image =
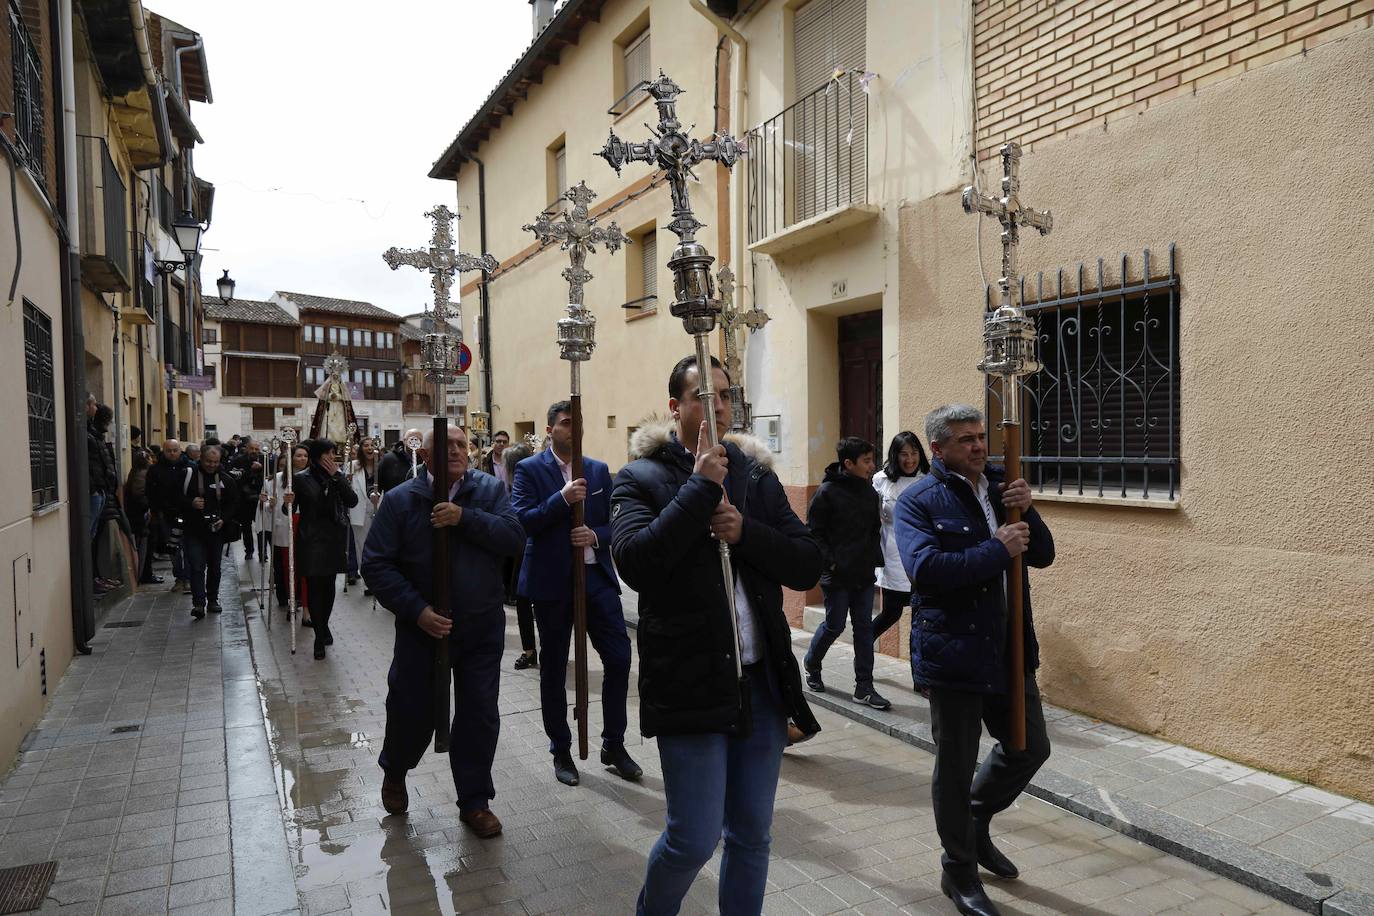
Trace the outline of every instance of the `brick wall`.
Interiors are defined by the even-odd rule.
[[[1096,128],[1214,83],[1307,51],[1320,44],[1374,25],[1374,0],[975,0],[974,39],[975,88],[978,112],[977,148],[980,159],[994,155],[1001,143],[1015,138],[1027,149],[1047,139]]]

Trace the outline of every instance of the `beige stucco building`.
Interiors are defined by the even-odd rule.
[[[571,182],[583,177],[631,234],[668,218],[666,192],[632,170],[620,181],[593,155],[609,128],[636,139],[649,112],[604,113],[622,90],[625,52],[643,22],[672,39],[652,44],[652,61],[685,88],[683,124],[710,125],[713,86],[720,127],[746,139],[751,154],[728,175],[712,166],[691,189],[708,247],[739,276],[738,305],[766,309],[772,320],[749,339],[744,377],[757,431],[773,441],[779,474],[800,511],[843,434],[889,439],[951,399],[999,408],[976,371],[985,285],[1000,273],[999,225],[963,213],[958,192],[978,174],[985,192],[1001,181],[1000,144],[1019,141],[1023,200],[1055,214],[1052,235],[1023,231],[1020,265],[1047,363],[1026,401],[1028,470],[1059,547],[1059,562],[1034,580],[1044,693],[1059,705],[1361,797],[1374,799],[1374,627],[1374,551],[1359,538],[1358,471],[1371,457],[1372,327],[1346,304],[1374,212],[1356,205],[1374,104],[1374,13],[1363,3],[1037,2],[850,0],[573,3],[566,4],[435,166],[434,177],[457,177],[463,249],[476,253],[481,236],[504,265],[489,285],[491,357],[472,371],[494,377],[494,427],[527,432],[567,386],[552,366],[554,325],[563,304],[562,253],[536,250],[521,229],[552,196],[562,147]],[[636,298],[635,248],[589,259],[600,348],[586,370],[588,450],[616,464],[635,419],[663,405],[663,370],[687,348],[663,300],[656,315],[625,321],[615,306]],[[479,283],[465,284],[469,340],[475,337]],[[905,656],[906,625],[881,648]],[[672,236],[659,243],[661,279]],[[788,601],[798,624],[806,598]]]
[[[658,123],[651,100],[642,92],[622,98],[637,81],[664,70],[689,91],[679,101],[679,117],[703,136],[711,133],[714,27],[687,4],[671,0],[588,0],[566,3],[436,163],[433,177],[456,177],[461,248],[475,254],[482,245],[482,202],[487,202],[485,248],[503,264],[488,285],[490,353],[479,348],[480,290],[470,274],[463,277],[464,330],[475,355],[468,409],[492,412],[491,430],[544,434],[546,407],[569,394],[565,363],[557,362],[556,323],[565,313],[568,289],[561,275],[569,257],[555,246],[541,250],[533,235],[523,230],[569,186],[583,180],[598,195],[591,210],[604,226],[614,220],[633,242],[613,255],[602,249],[586,260],[594,278],[585,299],[597,318],[597,349],[584,374],[585,450],[617,467],[625,461],[629,433],[642,416],[666,409],[668,371],[692,347],[679,322],[668,313],[672,287],[665,262],[676,238],[664,229],[671,216],[667,187],[643,164],[628,164],[620,177],[595,153],[604,145],[609,127],[631,140],[649,136],[643,122]],[[692,203],[705,228],[698,237],[718,258],[727,259],[730,247],[724,175],[710,164],[699,169],[700,184],[692,185]]]

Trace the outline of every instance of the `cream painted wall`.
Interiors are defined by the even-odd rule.
[[[1112,721],[1372,801],[1374,789],[1374,548],[1364,536],[1369,505],[1361,483],[1373,461],[1374,325],[1364,318],[1365,242],[1374,234],[1374,212],[1351,195],[1367,182],[1367,138],[1374,130],[1374,33],[1365,31],[1168,103],[1104,131],[1042,145],[1022,161],[1022,198],[1055,214],[1054,234],[1025,240],[1021,262],[1027,272],[1149,248],[1160,257],[1176,241],[1181,275],[1181,505],[1176,511],[1040,503],[1055,536],[1059,558],[1051,569],[1033,574],[1037,628],[1045,660],[1041,681],[1048,699]],[[973,229],[953,193],[902,209],[900,398],[902,415],[914,424],[931,407],[952,399],[978,402],[980,278],[969,239]],[[998,260],[997,232],[984,232],[984,259],[991,275]]]
[[[523,227],[550,203],[545,183],[547,150],[561,134],[566,137],[568,181],[584,180],[599,195],[592,208],[652,173],[646,164],[628,164],[620,177],[594,153],[604,145],[610,126],[624,139],[641,140],[649,136],[643,122],[658,123],[651,101],[644,101],[618,119],[605,113],[615,100],[614,73],[621,55],[613,43],[649,9],[654,74],[661,67],[685,90],[678,107],[679,119],[703,139],[710,132],[715,29],[680,0],[624,0],[607,4],[599,22],[585,25],[577,45],[563,49],[560,63],[550,69],[476,153],[485,161],[489,251],[505,264],[536,241]],[[628,428],[651,412],[666,410],[666,380],[673,363],[691,350],[690,340],[668,311],[672,287],[667,262],[675,237],[665,231],[659,235],[658,314],[629,322],[619,306],[633,297],[627,292],[627,259],[639,256],[633,245],[612,256],[601,250],[586,261],[595,278],[587,287],[586,303],[598,319],[596,354],[583,368],[586,453],[606,460],[614,470],[625,461]],[[491,429],[513,429],[518,422],[531,422],[542,433],[548,404],[568,396],[568,365],[557,358],[556,321],[565,314],[568,288],[560,273],[568,264],[567,254],[554,247],[490,283],[494,415]],[[652,222],[662,228],[671,218],[668,192],[660,186],[602,218],[630,233]],[[697,236],[718,258],[727,253],[719,235],[714,166],[698,169],[701,182],[689,188],[697,217],[709,226]],[[471,253],[479,249],[477,167],[467,162],[457,181],[460,247]],[[480,360],[475,333],[480,296],[471,290],[463,296],[464,322],[474,354]],[[469,410],[483,409],[481,365],[476,361],[468,375],[473,379]]]
[[[73,650],[68,551],[68,489],[66,483],[65,431],[68,420],[63,381],[61,289],[58,244],[47,210],[26,172],[18,180],[20,231],[24,244],[24,258],[14,303],[0,315],[0,389],[17,394],[0,399],[0,427],[25,440],[22,452],[27,448],[27,398],[16,395],[27,388],[24,349],[24,300],[28,300],[52,319],[55,394],[57,405],[59,503],[38,517],[32,514],[30,467],[26,459],[5,462],[0,490],[0,770],[7,769],[26,733],[39,721],[46,707],[40,672],[40,650],[46,650],[47,683],[54,686],[71,661]],[[26,556],[32,559],[26,627],[19,650],[28,656],[18,665],[16,650],[14,571],[17,559]],[[9,212],[12,206],[8,181],[0,182],[0,211]],[[28,629],[33,630],[33,648],[28,648]]]
[[[746,389],[756,415],[783,415],[783,448],[776,463],[783,483],[796,486],[817,482],[840,436],[835,317],[874,308],[884,311],[884,389],[893,392],[898,386],[899,207],[966,183],[970,150],[970,5],[949,0],[915,3],[900,0],[869,0],[867,7],[866,68],[877,75],[869,87],[868,202],[879,210],[873,219],[776,256],[752,254],[758,303],[774,320],[750,338],[746,352]],[[759,125],[815,87],[792,87],[791,32],[796,2],[773,0],[745,22],[741,30],[748,40],[748,124]],[[884,430],[890,433],[902,428],[895,397],[885,399]],[[796,385],[796,362],[808,355],[807,388]],[[845,281],[845,294],[832,295],[834,281]]]

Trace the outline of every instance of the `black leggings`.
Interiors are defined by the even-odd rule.
[[[883,588],[882,593],[882,607],[880,615],[873,621],[873,637],[875,641],[888,629],[899,621],[904,611],[910,604],[911,592],[896,591]]]

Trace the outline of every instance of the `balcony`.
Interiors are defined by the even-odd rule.
[[[879,208],[869,203],[867,158],[869,146],[868,97],[858,74],[846,71],[747,133],[749,189],[749,250],[773,256],[857,224],[875,219]]]
[[[126,292],[132,289],[126,200],[127,190],[110,154],[106,140],[100,137],[81,135],[78,139],[77,153],[80,185],[81,274],[83,283],[97,292]]]
[[[44,92],[40,59],[37,49],[30,37],[22,19],[13,5],[9,5],[12,61],[12,76],[14,93],[15,143],[22,163],[42,183],[45,173],[44,127]]]

